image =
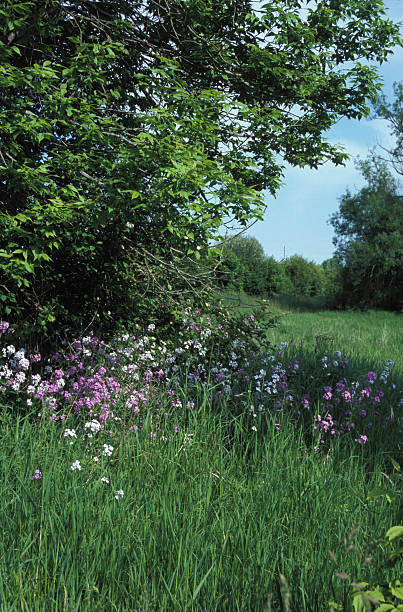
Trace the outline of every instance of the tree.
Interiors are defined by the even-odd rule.
[[[297,255],[293,255],[282,262],[282,266],[286,275],[290,280],[292,287],[292,294],[302,296],[312,296],[323,295],[325,291],[326,280],[324,270],[313,262],[309,262],[301,256]]]
[[[343,267],[336,257],[332,257],[322,262],[321,266],[324,271],[325,275],[325,284],[324,291],[325,295],[331,298],[340,293],[342,286],[342,275]]]
[[[263,189],[275,193],[282,180],[282,158],[293,165],[316,167],[327,160],[340,165],[347,155],[321,136],[340,116],[359,118],[368,114],[367,102],[379,88],[375,69],[361,64],[359,60],[384,61],[399,40],[398,27],[385,18],[381,0],[303,1],[276,0],[256,9],[252,0],[108,0],[96,2],[65,0],[5,1],[0,8],[0,135],[0,265],[4,313],[18,315],[31,328],[49,330],[52,325],[88,323],[95,318],[111,325],[120,318],[144,317],[150,308],[200,286],[194,269],[199,257],[205,257],[224,220],[231,217],[243,225],[264,214]]]
[[[402,308],[403,266],[403,196],[398,193],[398,183],[391,173],[387,163],[373,154],[368,160],[357,162],[367,182],[367,186],[354,195],[348,191],[341,197],[339,211],[329,218],[335,232],[334,243],[336,247],[335,256],[343,266],[342,275],[342,289],[337,298],[337,302],[343,306],[363,308],[381,308],[398,310]]]
[[[245,269],[241,261],[236,254],[236,253],[228,248],[227,248],[222,251],[219,264],[216,271],[216,281],[219,286],[230,289],[230,290],[241,291],[243,288],[244,283]]]
[[[394,82],[394,90],[395,98],[391,105],[383,94],[379,96],[374,106],[376,118],[382,118],[387,120],[391,128],[391,134],[395,139],[395,145],[393,149],[387,149],[382,147],[388,155],[388,160],[392,165],[393,168],[398,174],[403,175],[403,82]]]

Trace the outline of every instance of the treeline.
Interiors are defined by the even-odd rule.
[[[228,241],[222,251],[222,257],[217,276],[219,285],[235,290],[243,290],[249,294],[269,297],[275,294],[286,294],[300,296],[327,295],[329,305],[337,308],[378,309],[401,311],[403,304],[403,198],[400,178],[403,174],[403,82],[394,84],[395,99],[391,104],[381,95],[374,107],[374,116],[388,121],[395,144],[390,150],[383,148],[382,157],[375,150],[370,153],[367,159],[357,161],[357,166],[365,179],[366,185],[355,194],[347,190],[339,200],[339,210],[330,217],[329,222],[333,227],[335,235],[333,241],[335,248],[334,257],[318,265],[296,255],[279,262],[265,255],[261,244],[253,237],[238,236]]]
[[[266,297],[271,297],[276,294],[285,294],[301,296],[314,296],[327,295],[334,293],[336,278],[341,274],[336,260],[329,260],[320,265],[306,259],[299,255],[294,255],[278,263],[274,258],[265,255],[263,247],[255,237],[238,236],[231,239],[225,244],[221,254],[221,261],[217,271],[217,282],[220,287],[238,291],[242,290],[251,295]]]

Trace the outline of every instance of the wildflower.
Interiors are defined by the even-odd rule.
[[[364,444],[368,441],[368,437],[364,435],[360,435],[360,437],[355,439],[354,441],[360,444]]]
[[[103,483],[109,484],[109,482],[108,478],[104,477],[102,477],[101,480],[101,482],[105,482]]]
[[[40,470],[38,469],[37,468],[34,472],[34,474],[29,478],[32,480],[36,479],[37,480],[41,479],[42,478],[42,474]]]
[[[77,435],[75,430],[73,429],[66,429],[63,434],[65,438],[66,437],[77,438]]]
[[[352,399],[351,393],[349,391],[345,391],[341,394],[343,398],[347,403],[350,402],[351,402],[351,397]]]
[[[105,456],[111,456],[114,449],[114,447],[110,445],[106,444],[104,444],[104,450],[102,451],[102,455]]]
[[[1,321],[0,324],[0,332],[3,334],[5,334],[7,331],[9,327],[9,323],[6,321]]]
[[[257,431],[257,427],[256,426],[252,426],[252,428],[251,429],[256,432]]]
[[[371,371],[369,373],[368,371],[367,378],[370,383],[371,383],[376,380],[377,376],[375,372]]]
[[[122,497],[123,497],[124,493],[124,491],[122,490],[118,490],[116,491],[115,492],[115,499],[118,500]]]
[[[80,463],[77,459],[70,467],[71,470],[74,471],[79,470],[80,472],[82,468]]]
[[[98,456],[94,456],[93,459],[93,461],[97,463],[98,461],[99,463],[99,457]]]
[[[86,422],[84,426],[86,430],[87,429],[90,429],[92,433],[97,433],[102,427],[100,423],[95,419],[91,420],[93,421]]]

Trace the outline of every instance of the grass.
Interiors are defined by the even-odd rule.
[[[184,377],[175,393],[185,407],[188,399],[195,403],[193,408],[176,407],[168,401],[166,419],[160,419],[154,439],[150,414],[162,413],[151,393],[143,428],[130,430],[124,403],[113,408],[123,421],[110,419],[106,430],[87,437],[81,419],[69,414],[66,421],[56,422],[18,411],[17,407],[27,404],[3,405],[0,411],[0,467],[2,475],[0,561],[0,610],[9,612],[76,611],[195,611],[329,612],[329,602],[337,602],[336,610],[352,611],[350,582],[364,580],[374,586],[396,580],[403,575],[403,559],[389,563],[391,546],[383,537],[389,528],[402,522],[399,431],[401,420],[376,421],[365,446],[353,442],[354,436],[330,437],[330,443],[315,453],[312,424],[297,426],[292,411],[282,408],[251,417],[248,409],[259,377],[252,375],[248,390],[234,387],[234,397],[249,397],[234,416],[224,396],[216,401],[221,410],[208,408],[210,395],[205,386],[192,387]],[[352,382],[373,369],[380,371],[386,359],[398,359],[399,317],[390,313],[345,313],[325,311],[320,301],[279,299],[269,306],[274,313],[285,312],[278,327],[267,330],[272,343],[291,342],[284,358],[285,365],[298,356],[301,367],[290,377],[292,393],[302,386],[310,399],[309,419],[317,412],[328,373],[321,367],[321,357],[327,350],[341,350],[350,360],[342,374]],[[399,372],[393,372],[385,390],[382,409],[399,406],[399,387],[393,390],[391,382],[399,383]],[[226,294],[227,303],[236,300],[237,308],[246,313],[256,310],[257,300]],[[77,438],[64,435],[66,427],[75,427]],[[101,454],[105,443],[114,447],[109,454]],[[347,572],[346,580],[336,576],[336,572]],[[217,354],[219,362],[229,356]],[[41,478],[31,478],[40,469]],[[81,469],[70,469],[78,461]],[[206,354],[207,365],[214,356]]]
[[[387,360],[392,359],[395,363],[395,371],[401,375],[402,371],[401,350],[403,341],[401,315],[384,311],[372,311],[368,312],[325,310],[325,299],[320,297],[310,298],[287,296],[281,296],[268,301],[270,310],[275,314],[282,314],[277,327],[270,330],[268,336],[275,345],[285,340],[295,347],[297,351],[328,350],[339,350],[358,363],[370,362],[373,367],[381,368]],[[262,302],[257,298],[243,294],[225,293],[223,302],[247,313],[252,312]]]
[[[343,581],[334,576],[335,570],[343,570],[356,579],[398,578],[403,567],[384,568],[385,551],[376,549],[372,564],[364,568],[357,552],[348,552],[342,540],[357,522],[361,526],[356,540],[361,550],[399,520],[397,504],[389,504],[384,497],[368,500],[367,493],[377,485],[387,486],[391,495],[399,493],[390,462],[380,453],[372,458],[370,472],[362,448],[335,448],[326,456],[315,454],[283,418],[280,431],[269,427],[264,440],[250,434],[241,421],[208,413],[203,402],[187,422],[181,423],[188,432],[188,443],[169,434],[173,427],[167,425],[167,441],[150,441],[148,434],[135,434],[107,440],[116,446],[113,455],[96,463],[91,459],[98,442],[78,439],[71,445],[54,423],[13,417],[4,410],[1,422],[1,466],[3,482],[0,510],[3,520],[3,536],[0,542],[0,610],[14,611],[75,610],[185,611],[262,610],[269,597],[272,611],[282,610],[280,573],[287,579],[291,595],[290,611],[327,611],[329,600],[344,602],[346,593]],[[29,480],[39,464],[44,475],[41,480]],[[80,457],[82,470],[73,472],[69,467]],[[125,496],[115,501],[114,491],[122,489]],[[329,549],[336,555],[336,563],[329,557]],[[101,476],[107,476],[111,484],[101,482]],[[84,444],[90,451],[85,459]]]

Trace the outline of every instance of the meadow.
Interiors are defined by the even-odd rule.
[[[348,353],[350,358],[357,362],[370,362],[379,369],[389,358],[395,361],[395,370],[402,372],[401,348],[403,344],[403,328],[400,313],[376,310],[368,311],[346,310],[348,311],[329,310],[326,306],[326,298],[320,296],[314,297],[288,296],[282,295],[266,301],[266,308],[279,318],[277,326],[270,330],[268,337],[275,343],[286,341],[297,349],[306,352],[333,348]],[[262,300],[242,293],[225,292],[219,296],[226,305],[232,306],[245,313],[254,312],[263,304]]]
[[[287,312],[272,329],[269,315],[241,304],[236,318],[221,310],[188,309],[179,316],[176,336],[162,338],[153,324],[106,341],[89,334],[60,346],[48,358],[13,345],[12,324],[1,322],[2,347],[0,371],[1,433],[0,459],[3,481],[0,509],[3,520],[3,536],[0,542],[0,610],[29,610],[175,610],[299,611],[402,609],[401,488],[402,408],[398,345],[398,317],[390,313],[333,313],[279,302],[267,308],[274,313]]]

